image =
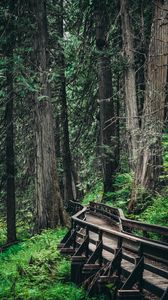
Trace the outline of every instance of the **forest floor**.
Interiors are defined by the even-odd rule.
[[[59,228],[56,230],[47,230],[38,235],[31,237],[30,225],[25,217],[24,221],[18,218],[17,227],[17,235],[22,241],[0,254],[0,300],[75,300],[89,300],[84,290],[77,287],[70,282],[70,259],[61,256],[57,247],[67,230],[66,228]],[[149,223],[167,226],[168,222],[168,204],[167,189],[163,193],[146,199],[142,205],[142,213],[135,215],[128,215],[126,209],[130,195],[131,187],[131,175],[126,173],[118,176],[116,184],[116,192],[108,194],[106,204],[122,208],[126,216]],[[93,190],[88,192],[83,200],[83,204],[87,205],[91,201],[101,201],[103,193],[101,183],[97,183]],[[6,226],[5,221],[2,217],[0,220],[0,245],[4,244],[6,239]]]
[[[31,238],[26,240],[11,247],[6,251],[0,254],[0,299],[5,300],[23,300],[27,299],[32,300],[84,300],[88,299],[83,289],[78,288],[70,282],[70,260],[62,257],[57,249],[57,246],[65,234],[67,229],[60,229],[54,230],[49,230],[43,231],[41,235],[36,235]]]

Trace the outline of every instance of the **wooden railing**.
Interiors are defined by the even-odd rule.
[[[70,200],[68,206],[68,210],[71,215],[72,215],[79,211],[83,209],[83,208],[82,204],[76,201],[74,201]]]
[[[161,226],[149,224],[129,219],[125,218],[125,217],[122,210],[117,208],[110,207],[104,204],[91,202],[90,205],[90,210],[100,214],[101,214],[104,218],[108,212],[109,216],[109,220],[112,219],[112,221],[118,220],[119,223],[120,221],[121,227],[121,231],[131,233],[135,235],[138,235],[138,230],[140,235],[146,238],[150,238],[150,233],[153,233],[165,241],[168,241],[168,227]]]
[[[108,294],[107,283],[111,283],[117,287],[116,299],[143,299],[143,295],[142,291],[145,290],[164,300],[168,299],[168,290],[166,286],[158,283],[156,276],[160,277],[160,282],[168,282],[168,244],[151,240],[146,237],[146,232],[156,233],[165,237],[168,235],[168,228],[152,225],[130,220],[125,218],[121,210],[98,203],[90,203],[89,207],[82,207],[82,210],[77,212],[72,218],[72,228],[62,241],[60,247],[62,253],[72,255],[71,276],[72,281],[78,284],[84,284],[89,294],[96,291],[98,292],[102,291]],[[86,221],[87,213],[106,219],[112,224],[112,230]],[[132,229],[140,230],[145,237],[136,236],[132,233]],[[76,204],[74,210],[80,209]],[[147,273],[151,274],[151,278],[146,276]]]

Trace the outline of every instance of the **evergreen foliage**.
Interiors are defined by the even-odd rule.
[[[86,299],[85,292],[69,283],[69,261],[62,258],[55,247],[66,230],[50,231],[43,231],[41,235],[35,235],[37,212],[41,212],[46,228],[65,223],[68,218],[65,211],[69,200],[77,200],[86,205],[91,201],[102,201],[111,206],[122,208],[125,214],[131,218],[164,226],[168,226],[168,133],[167,60],[168,30],[162,31],[160,23],[167,18],[165,9],[166,1],[157,0],[160,4],[157,9],[155,1],[111,0],[79,0],[59,1],[33,0],[24,1],[2,0],[0,7],[0,220],[0,244],[4,244],[9,238],[8,234],[11,223],[8,213],[12,212],[14,225],[16,216],[16,231],[18,239],[24,241],[12,247],[4,253],[0,254],[0,299],[56,299],[61,300]],[[49,160],[52,171],[48,173],[49,165],[46,158],[51,154]],[[43,11],[39,14],[36,4],[41,5]],[[53,182],[46,192],[48,183],[52,178]],[[46,139],[47,124],[51,125]],[[55,212],[60,214],[58,218],[53,217]],[[11,198],[11,188],[16,188]],[[11,178],[16,187],[9,184]],[[160,12],[164,18],[158,17]],[[135,101],[133,112],[133,97]],[[16,212],[14,206],[16,197]],[[48,147],[44,155],[43,150]],[[37,160],[41,156],[41,163]],[[54,218],[48,218],[49,214]],[[42,188],[43,179],[45,183]]]
[[[83,203],[87,203],[91,200],[101,200],[103,191],[102,182],[103,176],[102,172],[103,148],[107,148],[105,154],[110,154],[112,150],[107,144],[102,147],[100,140],[100,103],[98,93],[98,59],[101,51],[96,47],[96,28],[94,12],[95,6],[95,1],[70,1],[61,6],[61,1],[55,4],[51,1],[47,1],[47,10],[49,45],[49,64],[48,80],[51,86],[51,100],[54,112],[57,162],[58,173],[61,191],[63,196],[63,160],[60,88],[62,69],[60,58],[63,53],[65,60],[65,74],[70,147],[72,162],[73,187],[75,187],[75,197],[80,199],[85,195]],[[33,35],[35,27],[29,1],[18,2],[16,3],[17,10],[13,17],[14,27],[12,32],[15,36],[15,47],[12,58],[13,66],[14,90],[15,95],[14,106],[14,128],[15,162],[16,200],[17,222],[19,228],[24,223],[31,235],[33,228],[35,204],[35,187],[34,183],[35,171],[35,129],[34,118],[35,112],[33,96],[40,91],[38,74],[34,64]],[[130,170],[126,122],[126,110],[124,101],[123,74],[130,65],[123,53],[122,44],[119,2],[113,1],[105,1],[108,8],[108,24],[104,24],[108,29],[107,36],[108,44],[103,53],[110,57],[112,76],[113,101],[117,120],[119,165],[115,178],[110,177],[114,188],[113,192],[106,192],[105,200],[126,209],[132,194],[134,173]],[[152,20],[154,13],[153,3],[146,3],[130,1],[129,5],[131,25],[134,33],[135,60],[134,65],[136,72],[136,88],[140,125],[144,100],[145,76]],[[1,120],[0,127],[1,140],[0,145],[0,177],[0,208],[1,216],[4,220],[6,212],[5,206],[6,192],[5,147],[6,130],[5,125],[5,109],[7,93],[6,86],[6,72],[9,64],[5,50],[10,40],[10,36],[6,31],[6,25],[10,18],[9,7],[10,1],[3,1],[0,10],[1,19],[0,28],[2,33],[0,43],[0,116]],[[163,157],[162,173],[159,178],[154,194],[154,198],[156,198],[155,192],[162,196],[163,187],[167,186],[167,111],[165,107],[165,120],[164,133],[162,141]],[[140,186],[138,210],[144,210],[151,202],[145,200],[153,197],[152,193]],[[64,19],[63,37],[59,34],[60,19],[59,15]],[[45,99],[38,99],[42,103]]]

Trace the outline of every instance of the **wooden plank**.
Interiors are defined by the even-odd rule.
[[[95,273],[95,274],[92,278],[91,276],[91,281],[89,283],[87,290],[87,295],[88,293],[89,297],[93,289],[101,275],[105,272],[108,267],[107,265],[102,267]]]
[[[72,257],[71,270],[71,281],[76,284],[81,284],[83,281],[83,275],[82,270],[87,258],[86,257],[78,256],[74,256]]]
[[[107,271],[109,276],[113,274],[116,270],[118,275],[119,274],[121,273],[121,266],[122,252],[122,248],[121,248],[116,251],[116,256],[115,254],[114,258],[110,264],[108,270],[107,269],[106,273]],[[103,274],[106,275],[106,274],[107,273]]]
[[[135,258],[127,254],[123,253],[122,254],[122,258],[127,261],[133,264],[135,263]]]
[[[145,263],[144,265],[144,269],[149,271],[160,276],[164,277],[164,278],[168,279],[168,271],[163,270],[158,267],[156,267],[152,265]]]
[[[168,287],[163,294],[161,298],[161,300],[167,300],[168,298]]]
[[[68,255],[74,255],[75,251],[75,249],[71,248],[63,248],[60,250],[61,254]]]
[[[87,262],[87,264],[91,264],[92,262],[92,264],[96,262],[97,259],[101,260],[100,259],[100,258],[102,255],[102,242],[99,242],[98,247],[97,245],[96,249],[90,257]]]
[[[84,234],[86,233],[78,232],[77,233],[77,237],[79,237],[83,239],[84,239],[86,235]]]
[[[158,244],[168,246],[168,243],[165,242],[161,240],[157,240],[152,238],[153,239],[149,238],[149,234],[147,232],[148,238],[146,235],[145,237],[145,233],[143,236],[139,236],[141,239],[145,241],[146,240],[147,241],[151,241]],[[129,235],[134,237],[137,236],[138,238],[138,235],[134,233],[131,232],[131,229],[129,232]],[[123,229],[122,232],[125,232]]]
[[[162,245],[160,248],[160,243],[158,246],[156,243],[156,245],[152,243],[150,245],[149,243],[147,244],[143,242],[143,251],[144,255],[145,255],[150,258],[152,259],[152,258],[157,261],[157,259],[160,261],[162,261],[167,264],[168,264],[168,245],[167,247]]]
[[[128,227],[132,228],[137,229],[148,232],[159,233],[157,234],[168,236],[168,228],[163,226],[154,225],[141,222],[133,220],[127,219],[122,219],[122,225]]]
[[[68,248],[74,244],[77,230],[75,229],[74,228],[71,232],[71,234],[66,241],[63,247],[64,248]]]
[[[92,265],[92,263],[88,263],[86,262],[84,266],[83,271],[84,272],[89,270],[90,271],[91,270],[100,269],[100,265],[98,264],[93,263]]]
[[[76,219],[76,216],[74,220],[80,225],[80,226],[84,228],[84,227],[88,227],[89,230],[93,232],[98,232],[96,231],[101,230],[108,235],[116,237],[122,237],[123,239],[124,240],[128,242],[128,241],[138,243],[138,242],[143,244],[144,247],[145,245],[147,250],[149,246],[150,248],[154,247],[155,248],[161,253],[162,252],[166,253],[164,252],[168,251],[168,246],[167,246],[160,244],[155,243],[150,241],[142,240],[141,238],[137,237],[130,236],[127,234],[119,232],[117,232],[114,230],[110,230],[103,227],[103,228],[99,226],[92,224],[91,224],[87,222],[82,220]],[[161,251],[158,250],[163,250]],[[74,218],[73,216],[72,218]]]
[[[102,209],[102,212],[104,207],[104,210],[108,210],[112,213],[116,215],[119,215],[118,208],[111,207],[107,205],[102,203],[90,202],[90,205],[89,205],[92,210],[94,208],[95,209],[97,208]]]
[[[165,290],[164,289],[160,287],[155,285],[155,284],[151,282],[146,279],[143,278],[142,280],[142,284],[143,288],[144,289],[153,294],[159,297],[161,297],[163,294]],[[122,268],[122,275],[126,278],[128,278],[131,274],[131,272],[130,272],[124,268],[122,266],[121,270]]]
[[[89,278],[96,274],[96,273],[100,271],[101,267],[100,265],[96,263],[97,264],[89,264],[85,263],[82,269],[82,272],[84,280],[85,281]]]
[[[161,297],[163,295],[164,291],[164,289],[160,288],[162,287],[157,286],[153,283],[148,281],[149,280],[143,279],[143,283],[141,284],[143,284],[143,288],[155,295],[159,297]]]
[[[114,254],[115,253],[115,249],[112,248],[104,244],[103,245],[103,250],[107,250],[106,251],[111,253]]]
[[[134,284],[140,280],[141,280],[144,264],[144,258],[142,257],[137,264],[128,278],[124,284],[123,283],[122,290],[126,290],[132,288]]]
[[[129,220],[124,218],[119,210],[112,210],[108,207],[98,204],[96,204],[92,206],[93,214],[86,214],[87,209],[85,208],[72,217],[73,224],[79,228],[87,229],[87,232],[89,236],[89,255],[91,255],[89,259],[90,264],[85,266],[85,270],[89,272],[89,270],[96,271],[98,267],[95,263],[98,258],[101,257],[101,253],[103,253],[103,262],[107,263],[108,260],[112,259],[112,255],[115,253],[115,249],[120,241],[120,245],[123,249],[122,258],[122,267],[121,265],[122,274],[127,278],[124,286],[128,289],[132,285],[139,280],[138,273],[140,276],[144,268],[136,267],[133,271],[132,268],[135,257],[139,252],[139,246],[142,245],[142,251],[147,261],[144,265],[145,272],[142,282],[143,287],[152,293],[160,297],[166,292],[165,290],[168,277],[168,271],[164,270],[159,267],[159,262],[162,262],[162,265],[168,265],[168,245],[160,242],[153,241],[139,237],[123,232],[118,231],[119,227],[109,226],[108,222],[98,216],[98,213],[102,215],[105,219],[110,218],[117,219],[119,215],[126,226],[132,223],[131,228],[149,232],[149,227],[153,229],[159,229],[162,234],[165,228],[156,227],[136,221]],[[86,245],[81,245],[85,233],[78,233],[77,228],[75,228],[78,239],[76,245],[79,244],[79,248],[76,252],[76,254],[82,255]],[[64,247],[65,252],[73,252],[73,247],[75,240],[70,236],[63,241],[69,242],[69,247]],[[99,270],[97,275],[90,286],[92,289],[92,287],[101,275],[104,276],[109,276],[101,273],[99,264]],[[101,237],[101,251],[99,252],[98,235]],[[80,257],[76,256],[76,263]],[[158,262],[156,267],[154,264],[156,260]],[[119,225],[122,229],[121,221]],[[94,267],[91,263],[94,262]],[[115,217],[111,215],[115,214]],[[158,275],[158,278],[155,276]],[[75,257],[74,262],[75,264]]]
[[[118,280],[118,276],[114,275],[116,276],[109,276],[101,275],[98,280],[99,283],[106,283],[104,284],[111,283],[115,283],[113,282]]]
[[[113,213],[112,212],[104,211],[100,210],[102,209],[96,209],[98,208],[94,209],[95,210],[90,212],[94,215],[95,215],[108,218],[108,220],[115,221],[115,222],[119,222],[119,217]]]
[[[118,295],[124,295],[122,296],[130,295],[131,296],[132,295],[139,296],[140,292],[139,290],[119,290],[118,293]]]
[[[85,239],[83,242],[80,246],[75,253],[75,256],[83,255],[81,254],[85,251],[86,252],[88,248],[89,241],[89,237],[87,235]]]
[[[121,300],[119,299],[126,300],[142,300],[143,298],[139,290],[119,290],[117,296],[117,300]]]

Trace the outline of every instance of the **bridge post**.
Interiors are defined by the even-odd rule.
[[[71,281],[76,284],[79,285],[83,282],[83,276],[82,271],[83,267],[86,262],[87,258],[86,257],[78,256],[72,256],[71,267]]]
[[[119,250],[122,246],[123,238],[122,237],[118,237],[117,247]]]
[[[101,245],[101,251],[99,255],[98,261],[100,266],[102,266],[103,261],[102,252],[103,249]],[[101,229],[99,232],[99,244],[100,242],[102,246],[103,245],[102,242],[102,237],[103,233]]]
[[[140,260],[143,260],[142,264],[140,265],[142,265],[140,275],[139,273],[138,288],[141,293],[143,289],[143,279],[144,263],[143,250],[143,246],[141,242],[138,252],[138,257],[136,259],[136,265],[138,264]]]
[[[85,249],[85,255],[87,259],[89,256],[89,229],[87,226],[86,231],[86,235],[88,238],[88,242]]]
[[[98,294],[101,295],[106,295],[106,300],[110,300],[114,298],[116,293],[115,289],[116,285],[117,287],[118,277],[114,275],[115,276],[112,276],[107,278],[107,276],[100,276],[100,277],[97,282],[98,286]]]
[[[119,283],[121,275],[122,270],[121,269],[122,254],[122,247],[118,248],[116,248],[115,256],[119,259],[117,259],[116,274],[118,278],[118,283]]]

